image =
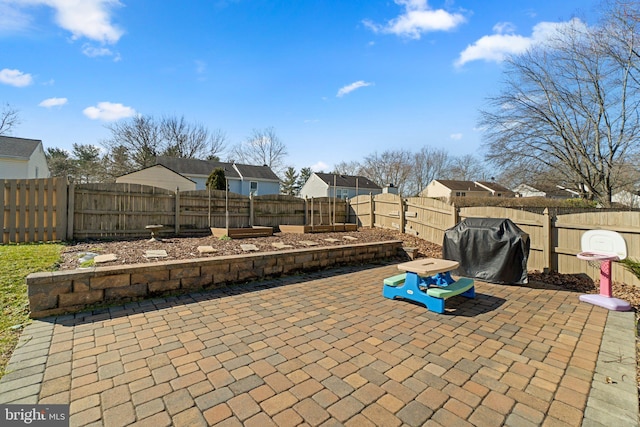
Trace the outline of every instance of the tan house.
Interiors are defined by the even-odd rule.
[[[449,199],[453,197],[515,197],[515,193],[507,188],[493,182],[477,181],[447,180],[433,180],[421,193],[422,197]]]
[[[116,178],[116,183],[127,183],[149,185],[166,189],[172,191],[180,190],[181,191],[189,191],[196,190],[196,182],[162,165],[158,164]]]

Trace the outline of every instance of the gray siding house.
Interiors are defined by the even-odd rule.
[[[206,189],[206,181],[213,170],[217,168],[222,168],[229,183],[229,191],[248,196],[252,194],[256,196],[261,195],[276,194],[280,194],[280,179],[267,165],[259,166],[194,159],[186,159],[160,156],[156,158],[156,164],[161,165],[169,169],[194,182],[196,190]]]
[[[379,194],[383,192],[382,188],[366,177],[360,176],[345,175],[314,172],[300,190],[300,197],[304,198],[319,197],[334,197],[334,182],[335,184],[335,197],[343,199],[351,198],[360,195]]]
[[[50,173],[45,154],[41,140],[28,139],[5,136],[0,136],[0,179],[23,179],[46,178],[50,177]]]

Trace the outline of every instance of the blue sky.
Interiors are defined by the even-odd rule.
[[[498,94],[504,54],[520,52],[545,37],[554,27],[576,16],[588,22],[597,3],[590,0],[470,0],[448,1],[405,0],[280,0],[0,0],[0,104],[8,104],[19,110],[21,121],[12,136],[41,139],[45,147],[71,148],[73,143],[97,145],[110,135],[104,124],[136,115],[177,116],[225,132],[230,146],[245,140],[253,129],[273,128],[289,150],[285,163],[299,169],[307,166],[328,172],[340,161],[359,161],[366,155],[391,149],[417,150],[424,146],[447,149],[452,155],[476,154],[481,147],[481,131],[477,129],[478,112],[488,96]]]

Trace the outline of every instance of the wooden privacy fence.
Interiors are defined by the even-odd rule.
[[[174,192],[160,188],[136,184],[95,184],[69,185],[70,221],[68,237],[77,239],[115,237],[137,237],[150,235],[145,225],[160,224],[165,225],[165,231],[178,235],[210,233],[209,227],[225,228],[228,214],[230,228],[240,228],[254,226],[304,225],[311,224],[329,224],[335,222],[345,222],[346,202],[338,199],[320,198],[306,200],[290,196],[272,195],[249,197],[217,190],[200,190],[185,192]]]
[[[1,180],[0,198],[2,229],[2,244],[44,241],[65,240],[67,236],[67,187],[65,179],[53,178],[43,179]]]
[[[360,196],[350,200],[350,214],[357,215],[359,225],[393,229],[415,235],[430,242],[442,245],[446,230],[454,226],[463,219],[472,217],[491,218],[508,218],[530,236],[530,250],[528,264],[528,270],[550,270],[566,274],[585,273],[594,279],[599,279],[599,265],[580,260],[576,256],[581,250],[581,236],[586,230],[599,229],[616,231],[623,236],[627,244],[628,256],[634,259],[640,259],[640,211],[623,211],[617,212],[605,211],[552,215],[547,208],[540,214],[517,209],[498,207],[472,207],[458,208],[438,200],[418,197],[403,199],[397,195],[381,194],[374,196]],[[613,280],[640,286],[640,281],[618,263],[613,263],[612,270]],[[356,206],[360,212],[356,214]]]
[[[269,195],[250,197],[214,190],[210,192],[206,190],[183,192],[174,192],[160,188],[136,184],[115,183],[103,184],[81,184],[67,183],[66,178],[45,179],[15,180],[1,180],[0,203],[2,207],[2,243],[48,241],[95,238],[142,237],[151,235],[145,227],[151,224],[163,224],[165,231],[180,235],[199,233],[210,233],[210,227],[225,228],[228,214],[230,228],[239,228],[252,226],[307,225],[317,225],[347,222],[347,201],[325,197],[308,199],[279,195]]]

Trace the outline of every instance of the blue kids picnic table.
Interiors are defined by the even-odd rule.
[[[475,298],[475,291],[473,279],[462,277],[455,281],[450,275],[450,271],[455,270],[460,264],[456,261],[428,258],[423,258],[397,265],[398,269],[406,272],[384,279],[383,290],[383,296],[390,299],[401,298],[418,302],[426,306],[429,310],[439,313],[444,313],[445,300],[456,295],[460,295],[470,298]]]

